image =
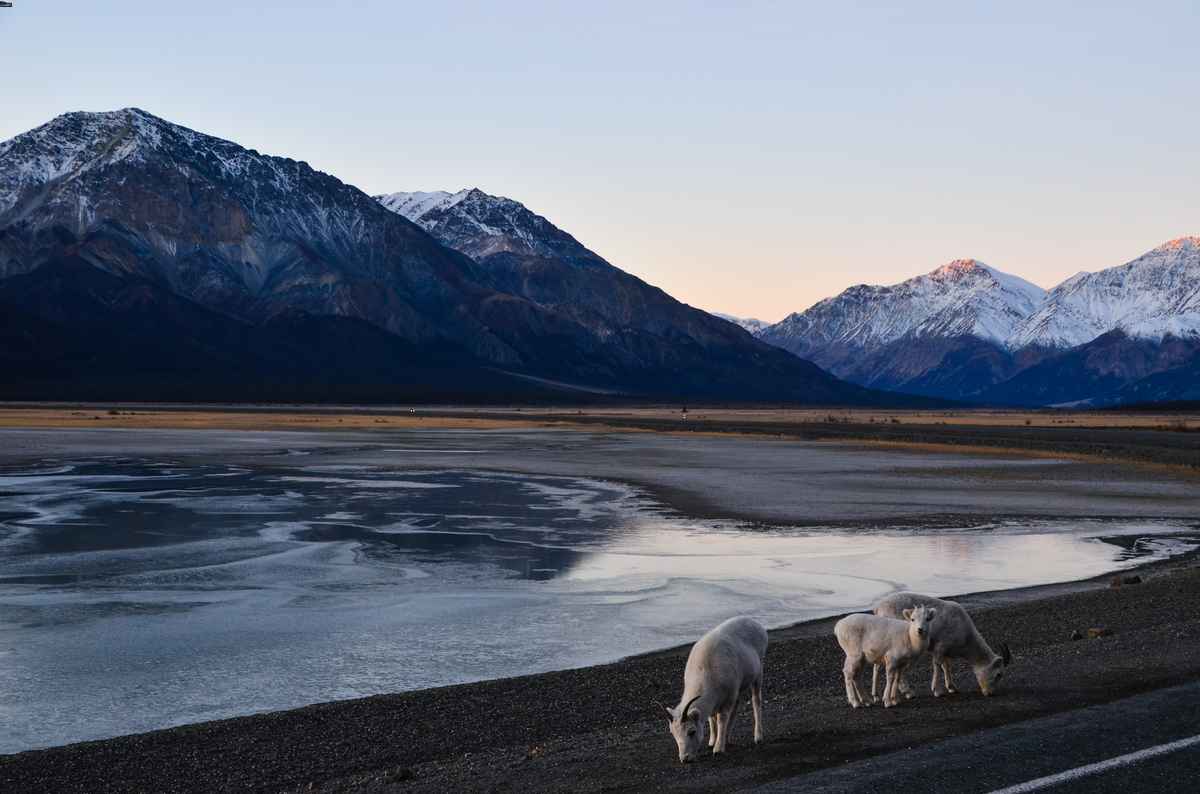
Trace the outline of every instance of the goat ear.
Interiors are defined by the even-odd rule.
[[[653,704],[658,707],[664,710],[668,715],[673,722],[675,718],[675,713],[668,707],[656,700],[652,700]]]
[[[913,611],[912,609],[906,609],[902,611],[902,615],[905,620],[911,620],[912,615]]]

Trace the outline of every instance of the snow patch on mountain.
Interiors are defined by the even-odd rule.
[[[442,191],[429,191],[397,192],[373,197],[388,209],[401,215],[428,230],[437,222],[433,220],[425,220],[430,214],[445,211],[455,206],[470,194],[471,189],[466,189],[453,193]]]
[[[374,196],[384,207],[403,216],[420,226],[444,244],[477,260],[499,253],[509,253],[526,256],[570,258],[582,263],[600,264],[604,261],[568,234],[515,200],[486,193],[477,187],[451,193],[446,191],[400,192]]]
[[[231,142],[210,136],[173,124],[137,108],[106,112],[74,112],[61,115],[39,127],[0,143],[0,218],[21,203],[29,210],[38,203],[28,201],[49,188],[59,188],[95,170],[122,163],[138,163],[166,157],[174,161],[180,171],[186,174],[197,160],[214,169],[220,178],[250,179],[280,191],[293,190],[298,162],[289,159],[266,157]]]
[[[719,312],[710,312],[714,316],[735,324],[746,330],[752,334],[756,334],[773,324],[768,322],[753,318],[745,318]]]

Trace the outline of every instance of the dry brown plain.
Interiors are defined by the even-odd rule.
[[[1200,432],[1200,413],[1166,413],[1012,410],[898,411],[834,408],[791,408],[691,407],[686,412],[676,407],[629,407],[461,406],[384,407],[380,406],[232,406],[105,404],[35,406],[20,404],[0,407],[0,427],[89,427],[99,422],[112,427],[226,429],[360,429],[380,426],[478,428],[587,425],[592,428],[608,419],[613,429],[638,429],[627,425],[630,421],[674,422],[679,430],[716,428],[727,423],[779,426],[825,426],[831,424],[945,426],[989,428],[1110,428]]]

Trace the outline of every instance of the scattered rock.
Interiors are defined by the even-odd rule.
[[[1123,584],[1128,585],[1134,585],[1139,584],[1144,580],[1138,575],[1128,575],[1123,577]]]
[[[1082,640],[1084,636],[1082,632],[1076,629],[1071,632],[1070,636],[1070,640],[1075,641]]]
[[[1106,627],[1092,627],[1087,630],[1087,634],[1090,639],[1094,639],[1112,635],[1113,631]]]

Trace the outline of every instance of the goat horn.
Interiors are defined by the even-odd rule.
[[[692,705],[693,704],[702,697],[702,693],[701,695],[697,695],[687,702],[687,703],[681,710],[679,716],[680,721],[683,721],[686,717]]]
[[[1001,649],[1003,662],[1006,667],[1012,663],[1012,656],[1011,651],[1007,643],[1002,643]]]

